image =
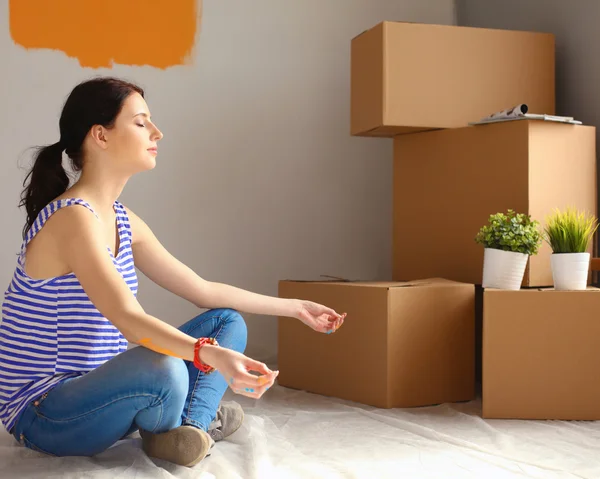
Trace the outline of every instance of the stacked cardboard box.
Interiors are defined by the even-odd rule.
[[[299,322],[285,318],[279,319],[279,384],[316,393],[359,402],[383,408],[419,406],[447,402],[468,400],[474,398],[474,285],[436,279],[422,281],[400,283],[390,282],[321,282],[281,281],[279,288],[279,297],[308,299],[348,313],[347,319],[341,329],[332,335],[316,333]]]
[[[563,354],[585,335],[591,318],[577,322],[577,332],[561,343],[565,325],[558,327],[561,315],[558,303],[584,298],[589,309],[600,297],[592,291],[575,294],[542,291],[523,293],[486,292],[475,297],[483,270],[483,248],[474,242],[475,235],[491,214],[511,208],[541,221],[551,209],[570,205],[596,213],[595,131],[593,127],[524,120],[478,126],[466,126],[494,112],[525,102],[533,113],[555,114],[555,38],[550,34],[395,22],[383,22],[351,40],[351,135],[394,138],[393,283],[328,281],[324,282],[280,281],[279,296],[314,300],[349,313],[343,328],[333,335],[321,335],[285,317],[279,320],[279,384],[382,407],[407,407],[473,399],[475,395],[476,347],[476,304],[485,310],[484,387],[484,410],[488,417],[527,414],[569,416],[547,406],[534,409],[543,394],[554,393],[563,386],[548,387],[553,368],[547,368],[551,350],[542,345],[550,338]],[[529,262],[524,280],[524,286],[551,286],[550,251],[545,246]],[[574,356],[560,366],[561,378],[572,373],[582,351],[571,351]],[[597,398],[593,394],[577,404],[579,417],[587,416]],[[537,304],[553,304],[552,316],[555,332],[543,328],[549,309],[537,309]],[[592,370],[581,376],[567,383],[581,391]],[[507,388],[517,391],[509,402],[516,408],[497,407],[507,401]],[[520,355],[506,362],[512,343]],[[528,367],[512,375],[519,361],[528,361]],[[584,351],[590,352],[592,340],[589,335]],[[527,376],[538,375],[537,381],[526,381]],[[522,323],[533,317],[525,332]],[[528,394],[536,386],[538,394]]]
[[[529,214],[543,224],[545,216],[555,208],[572,206],[592,213],[596,211],[596,160],[594,127],[533,120],[520,120],[399,136],[394,139],[393,272],[393,280],[417,279],[433,275],[476,284],[482,283],[484,248],[474,241],[475,235],[491,214],[509,209]],[[530,258],[524,279],[524,286],[549,286],[553,284],[550,262],[551,249],[544,241],[538,254]]]
[[[546,34],[450,26],[391,22],[383,22],[351,40],[351,135],[393,137],[400,134],[436,129],[461,127],[495,112],[523,103],[528,104],[531,112],[555,113],[555,67],[554,36]]]
[[[514,291],[488,290],[484,291],[483,382],[483,418],[553,419],[574,420],[600,420],[600,385],[598,378],[600,323],[597,316],[600,309],[600,289],[590,288],[586,291],[557,291],[539,288]]]

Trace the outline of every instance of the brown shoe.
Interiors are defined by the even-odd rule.
[[[140,429],[140,434],[142,438],[142,447],[146,454],[151,457],[168,461],[182,466],[191,467],[197,464],[206,457],[214,443],[214,442],[207,432],[192,426],[181,426],[166,432],[156,434]]]
[[[215,418],[208,428],[208,433],[215,442],[221,441],[235,432],[242,426],[244,419],[244,413],[242,407],[237,403],[232,401],[230,402],[222,402],[219,406]]]

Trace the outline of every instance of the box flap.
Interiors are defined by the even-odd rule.
[[[431,278],[415,280],[401,282],[396,282],[396,287],[413,286],[429,286],[450,285],[461,284],[461,283],[443,278],[438,278],[435,277]]]
[[[484,294],[492,294],[497,295],[501,294],[506,295],[530,294],[542,292],[546,292],[548,293],[553,292],[559,294],[573,294],[577,293],[580,294],[592,292],[600,292],[600,288],[591,286],[587,286],[586,290],[556,290],[552,287],[537,287],[524,288],[517,290],[505,290],[501,289],[489,288],[484,289]]]
[[[291,280],[293,279],[281,280],[288,282],[306,283],[327,284],[336,284],[348,286],[382,288],[390,289],[395,288],[422,287],[437,286],[465,284],[441,278],[432,278],[409,281],[390,281],[368,280],[356,280],[326,275],[321,275],[321,277],[330,279],[318,280]]]
[[[353,37],[352,40],[354,40],[360,37],[366,33],[376,28],[381,26],[387,22],[384,21],[382,21],[378,23],[369,28],[365,29],[358,34]]]
[[[558,290],[558,291],[551,287],[545,288],[529,288],[528,291],[548,292],[565,293],[572,293],[593,292],[600,292],[600,289],[596,287],[591,286],[587,286],[586,290],[572,290],[566,291]]]
[[[389,281],[379,281],[359,280],[339,279],[317,280],[290,280],[288,279],[281,282],[315,284],[323,284],[338,285],[358,287],[371,287],[388,288],[392,287],[405,286],[404,283]]]
[[[280,280],[283,281],[289,282],[306,283],[333,283],[357,281],[358,280],[351,280],[346,278],[328,275],[320,275],[320,278],[325,278],[327,279],[312,280],[290,279]]]

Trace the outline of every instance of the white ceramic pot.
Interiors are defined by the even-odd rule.
[[[489,248],[485,248],[484,254],[483,277],[482,288],[490,288],[510,290],[517,290],[521,288],[524,274],[529,255],[523,253],[513,252]]]
[[[590,253],[559,253],[551,255],[551,265],[555,290],[585,290],[587,287],[588,275],[590,263]]]

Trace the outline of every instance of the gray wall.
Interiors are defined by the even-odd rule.
[[[57,117],[65,97],[77,82],[98,74],[110,74],[135,80],[147,89],[147,99],[154,119],[164,133],[157,168],[133,179],[120,199],[144,219],[171,252],[204,277],[270,295],[277,295],[277,281],[289,278],[316,279],[322,274],[371,279],[391,278],[392,140],[353,138],[349,136],[349,54],[351,37],[383,20],[453,24],[455,11],[453,0],[251,0],[205,0],[201,33],[191,66],[162,69],[117,65],[112,69],[85,69],[59,51],[22,49],[11,41],[8,22],[8,0],[0,0],[0,56],[2,60],[0,99],[0,143],[3,151],[0,166],[0,207],[3,231],[0,237],[0,281],[7,285],[15,264],[24,216],[17,206],[24,171],[17,168],[18,158],[27,165],[27,147],[58,141]],[[196,313],[194,308],[141,278],[140,301],[147,311],[176,326]],[[249,333],[248,355],[271,362],[276,354],[276,320],[272,317],[247,316]]]

